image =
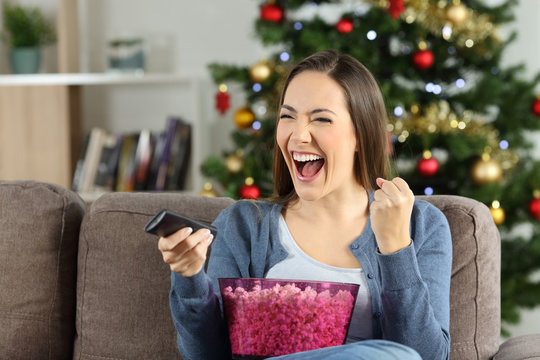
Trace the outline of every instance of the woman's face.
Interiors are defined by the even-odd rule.
[[[353,167],[357,143],[344,92],[340,85],[327,75],[323,73],[312,71],[305,71],[296,76],[290,83],[286,91],[279,115],[280,119],[277,126],[277,142],[290,172],[296,192],[301,199],[310,201],[320,199],[330,194],[335,193],[351,194],[351,187],[359,185],[355,179]]]

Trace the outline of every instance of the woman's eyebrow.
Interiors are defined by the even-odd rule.
[[[312,110],[308,113],[312,115],[313,114],[323,112],[328,112],[333,114],[336,115],[336,113],[329,109],[325,108],[319,108]],[[280,107],[295,113],[298,111],[291,106],[284,104]]]
[[[333,114],[336,115],[336,113],[329,109],[325,108],[317,108],[319,109],[315,109],[311,111],[310,110],[310,114],[313,114],[323,112],[328,112]]]
[[[283,108],[292,112],[296,113],[297,111],[291,106],[284,104],[280,106],[282,107],[280,108]]]

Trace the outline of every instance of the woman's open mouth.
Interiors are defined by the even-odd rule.
[[[292,156],[295,169],[295,173],[299,180],[304,181],[311,181],[315,179],[320,173],[325,161],[324,158],[316,154],[306,153],[292,152]]]

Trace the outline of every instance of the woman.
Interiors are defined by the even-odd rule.
[[[449,292],[451,265],[451,239],[447,221],[440,211],[426,202],[416,200],[404,179],[385,180],[387,173],[386,115],[382,96],[375,80],[366,68],[352,57],[323,50],[303,60],[289,74],[281,96],[274,159],[275,198],[270,201],[239,201],[223,211],[213,224],[220,230],[213,244],[207,274],[202,269],[212,237],[205,229],[192,234],[190,229],[184,228],[167,238],[160,238],[159,247],[172,272],[171,308],[178,334],[178,346],[186,359],[222,359],[230,357],[230,347],[220,309],[217,277],[258,277],[353,282],[361,284],[346,345],[283,356],[288,359],[419,359],[447,359],[449,355]]]

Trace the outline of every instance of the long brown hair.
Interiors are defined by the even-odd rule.
[[[290,83],[297,75],[305,71],[316,71],[326,74],[340,85],[344,92],[350,116],[354,126],[358,147],[357,155],[354,161],[354,172],[356,180],[368,190],[376,190],[376,177],[386,178],[389,171],[389,162],[387,152],[387,115],[381,91],[375,79],[366,67],[353,57],[330,50],[326,50],[315,53],[298,63],[290,72],[286,80],[281,94],[278,112],[284,100],[285,94]],[[274,184],[274,198],[271,200],[284,206],[298,199],[287,165],[275,139],[273,168]]]

